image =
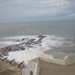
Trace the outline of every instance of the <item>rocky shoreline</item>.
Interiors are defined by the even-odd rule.
[[[39,44],[37,45],[41,46],[41,42],[43,42],[41,40],[47,36],[40,35],[36,37],[40,38],[37,40],[36,39],[36,38],[29,39],[29,38],[23,38],[21,40],[19,39],[15,40],[15,42],[21,42],[21,43],[13,45],[10,45],[0,49],[0,56],[8,56],[8,52],[15,51],[21,51],[25,50],[26,46],[28,48],[32,48],[34,45]],[[28,39],[28,40],[29,41],[25,42],[26,39]]]

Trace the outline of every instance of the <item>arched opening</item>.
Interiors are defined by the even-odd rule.
[[[33,75],[33,73],[34,72],[30,71],[30,75]]]
[[[70,58],[71,60],[71,57]]]

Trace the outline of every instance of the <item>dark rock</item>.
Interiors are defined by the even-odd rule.
[[[40,37],[45,37],[47,36],[41,35],[37,36]]]
[[[27,47],[32,48],[34,46],[29,46]]]
[[[25,48],[19,45],[23,45],[23,43],[20,44],[15,45],[11,45],[0,49],[0,54],[1,52],[4,56],[9,54],[8,53],[8,52],[15,51],[19,51],[19,49],[24,50],[25,50]]]
[[[24,50],[26,49],[22,46],[20,46],[18,47],[22,50]]]
[[[0,53],[0,57],[3,57],[3,54]]]
[[[24,38],[20,41],[23,41],[29,38]]]
[[[16,39],[16,42],[20,42],[19,38],[17,41]]]

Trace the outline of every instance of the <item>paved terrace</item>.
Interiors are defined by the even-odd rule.
[[[51,63],[43,62],[45,61],[41,61],[39,62],[40,64],[40,69],[41,67],[40,74],[41,75],[75,75],[75,64],[68,66],[64,66]],[[0,75],[22,75],[22,73],[21,73],[24,68],[25,67],[19,68],[17,67],[19,66],[15,64],[11,65],[7,62],[2,62],[0,59]]]
[[[26,67],[18,68],[18,65],[16,64],[12,64],[11,66],[9,62],[2,62],[0,59],[0,75],[22,75],[22,72],[21,74],[22,70]]]
[[[40,75],[75,75],[75,64],[67,66],[59,65],[51,63],[47,63],[47,62],[40,61],[40,66],[41,68]]]

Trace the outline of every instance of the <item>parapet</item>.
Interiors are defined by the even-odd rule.
[[[53,63],[62,65],[66,65],[64,63],[64,60],[54,59],[49,56],[51,55],[43,54],[41,58],[40,56],[40,60]]]
[[[64,59],[64,61],[65,65],[70,65],[75,63],[75,54],[70,54],[72,55],[67,55]]]
[[[75,54],[68,55],[64,58],[64,60],[54,59],[50,57],[50,55],[44,54],[43,53],[38,54],[38,56],[36,58],[30,60],[30,61],[34,61],[33,64],[34,62],[37,63],[37,62],[34,61],[34,60],[42,60],[42,61],[51,62],[51,63],[59,64],[59,65],[70,65],[75,63]],[[12,60],[9,60],[8,58],[3,58],[3,57],[0,57],[0,59],[2,59],[2,61],[9,61],[10,63],[17,63],[18,64],[16,61],[16,60],[13,59]],[[31,63],[29,62],[29,64],[27,65],[23,63],[21,64],[23,65],[26,67]],[[22,61],[23,62],[23,61]],[[20,63],[19,64],[20,64]]]
[[[75,63],[75,54],[68,55],[63,59],[65,60],[53,59],[49,56],[51,55],[43,54],[42,54],[40,58],[40,60],[53,63],[61,65],[70,65]]]

